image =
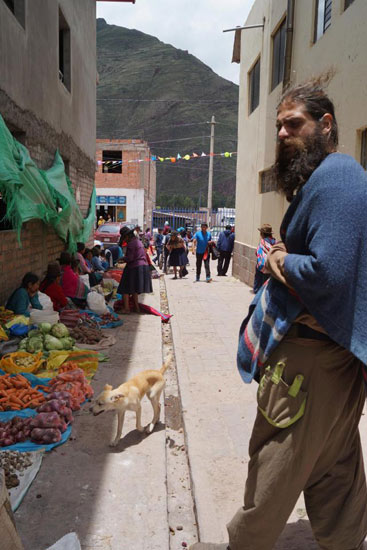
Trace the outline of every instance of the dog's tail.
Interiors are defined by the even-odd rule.
[[[160,371],[161,374],[164,374],[167,369],[171,364],[173,359],[173,355],[171,352],[166,358],[164,363],[161,368]]]

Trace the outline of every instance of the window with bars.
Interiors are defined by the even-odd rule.
[[[367,169],[367,128],[361,132],[361,149],[360,162],[362,166],[366,171]]]
[[[256,109],[259,104],[260,88],[260,57],[253,67],[249,74],[249,115]]]
[[[331,24],[332,0],[316,0],[315,20],[315,24],[314,41],[315,42],[324,34]]]
[[[263,171],[259,173],[260,179],[260,186],[259,184],[260,190],[260,194],[262,194],[273,191],[277,191],[276,181],[275,180],[274,175],[273,168],[270,168]]]
[[[284,19],[276,32],[273,36],[273,52],[272,75],[272,80],[271,91],[283,80],[284,73],[285,57],[286,33],[286,19]]]
[[[352,4],[354,0],[345,0],[344,9],[345,10]]]

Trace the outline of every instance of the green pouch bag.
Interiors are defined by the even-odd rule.
[[[282,377],[285,366],[285,362],[279,362],[273,367],[267,366],[264,374],[261,378],[257,394],[258,408],[269,423],[278,428],[286,428],[292,425],[303,416],[305,409],[307,397],[307,392],[302,391],[301,388],[304,376],[300,374],[296,375],[291,386],[285,383]]]

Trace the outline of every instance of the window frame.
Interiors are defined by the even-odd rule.
[[[58,76],[60,81],[67,91],[71,93],[72,78],[71,77],[72,73],[71,68],[72,59],[71,52],[71,34],[70,27],[60,7],[59,8],[58,31]]]
[[[106,174],[122,174],[122,170],[123,160],[122,150],[110,149],[103,149],[102,152],[102,172]],[[110,166],[106,165],[106,161],[112,163]],[[114,161],[119,161],[118,164],[113,164]]]
[[[248,113],[249,115],[256,110],[260,103],[260,92],[261,70],[261,55],[259,55],[253,64],[251,68],[248,73]],[[258,90],[257,99],[257,103],[255,104],[253,95],[253,91],[256,87],[254,89],[253,82],[255,79],[257,72],[258,74],[258,84],[257,86]]]
[[[283,80],[284,78],[285,61],[286,45],[286,23],[287,19],[286,14],[280,21],[278,25],[272,35],[272,59],[271,76],[271,80],[270,87],[272,92]],[[277,53],[278,63],[278,69],[276,78],[274,78],[275,74],[275,55],[276,51],[275,42],[276,38],[279,34],[280,38],[279,48]],[[281,56],[281,33],[284,28],[284,45],[283,56]]]
[[[314,31],[313,42],[315,43],[324,35],[327,30],[331,25],[332,19],[332,13],[333,9],[332,6],[333,0],[315,0],[315,10],[314,27]],[[323,11],[319,15],[320,2],[324,3],[323,4]]]

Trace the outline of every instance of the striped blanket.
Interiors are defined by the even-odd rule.
[[[237,365],[241,376],[245,383],[250,383],[257,374],[260,367],[264,364],[286,334],[292,323],[305,307],[288,288],[274,278],[270,278],[262,287],[256,295],[250,306],[248,315],[241,325],[239,339],[239,343],[237,355]]]

